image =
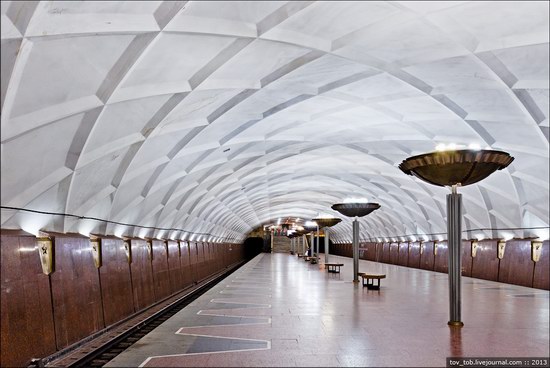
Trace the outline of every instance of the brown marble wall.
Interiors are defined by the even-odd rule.
[[[167,242],[154,240],[152,249],[144,239],[129,239],[132,261],[129,265],[124,240],[112,237],[101,238],[102,264],[98,269],[94,262],[90,240],[77,234],[50,234],[53,240],[55,268],[49,276],[42,273],[36,237],[21,231],[11,231],[1,230],[1,327],[0,366],[27,366],[32,358],[42,358],[68,346],[151,305],[157,301],[192,284],[197,277],[193,270],[200,256],[196,243],[191,250],[185,242],[181,242],[181,258],[177,242],[173,241]],[[239,244],[206,244],[202,246],[203,278],[218,272],[224,267],[243,260],[243,247]]]
[[[131,267],[132,285],[133,289],[134,307],[137,312],[153,304],[156,300],[155,296],[154,283],[152,269],[152,262],[149,254],[148,245],[145,240],[137,239],[132,239],[131,244],[132,260]]]
[[[548,240],[543,242],[542,249],[542,253],[539,261],[535,263],[534,276],[533,287],[548,290],[550,287],[550,261],[549,257],[550,253],[549,245],[550,245]]]
[[[54,241],[55,271],[50,276],[56,338],[56,344],[58,349],[64,348],[105,327],[102,309],[102,300],[99,276],[99,272],[94,263],[90,242],[89,238],[66,236],[55,236]]]
[[[463,241],[462,244],[462,275],[467,277],[471,277],[472,265],[473,259],[471,255],[471,250],[472,242],[470,241]]]
[[[531,240],[511,240],[507,242],[504,259],[499,260],[497,256],[497,240],[478,241],[479,246],[476,258],[471,257],[471,240],[462,240],[462,275],[472,277],[549,290],[550,286],[550,257],[549,242],[544,240],[540,262],[531,262]],[[448,272],[448,256],[447,241],[437,243],[436,255],[434,255],[434,242],[409,242],[408,251],[407,266],[410,267],[446,273]],[[395,262],[400,265],[405,265],[406,249],[406,243],[400,243],[398,251],[395,243],[382,243],[366,242],[361,245],[368,260],[389,263]],[[344,249],[348,249],[351,244],[335,244],[331,252],[333,254],[346,256]],[[420,251],[422,243],[422,252]]]
[[[43,274],[35,237],[12,231],[3,231],[0,238],[1,258],[0,268],[1,278],[1,326],[0,363],[1,367],[28,366],[31,358],[46,356],[56,351],[55,331],[51,299],[49,276]]]
[[[376,251],[377,243],[373,243],[369,242],[370,243],[366,243],[365,248],[366,246],[366,259],[372,261],[377,261],[377,257]]]
[[[418,242],[411,242],[409,246],[409,250],[408,267],[416,268],[420,268],[420,243]]]
[[[214,254],[213,244],[208,242],[203,244],[205,244],[205,254],[207,269],[207,274],[212,274],[218,271],[214,261]]]
[[[396,265],[398,264],[399,249],[398,251],[398,243],[390,243],[390,262],[388,263]]]
[[[535,265],[531,258],[531,240],[511,240],[506,242],[503,258],[501,259],[498,274],[498,281],[501,282],[531,287],[533,283],[533,276]]]
[[[390,263],[390,243],[383,243],[382,248],[382,255],[381,262],[386,263]]]
[[[155,300],[159,301],[171,295],[170,274],[168,264],[167,249],[164,241],[160,240],[152,240],[153,254],[152,267],[155,295]]]
[[[366,243],[360,243],[359,246],[359,259],[366,260],[367,260],[367,252]]]
[[[407,267],[408,265],[409,248],[409,244],[405,242],[406,243],[399,243],[398,248],[398,263],[396,264]]]
[[[191,247],[189,243],[190,242],[182,241],[180,242],[181,256],[181,266],[183,281],[185,286],[189,286],[193,284],[195,279],[193,273],[193,267],[191,263]]]
[[[195,242],[188,242],[189,246],[189,252],[190,268],[191,272],[192,280],[195,284],[200,279],[199,274],[198,253],[198,244]]]
[[[435,260],[434,253],[434,242],[422,242],[420,249],[420,268],[423,269],[433,271],[434,269],[434,264]]]
[[[499,260],[497,257],[497,240],[485,240],[478,242],[478,247],[476,257],[473,258],[472,269],[472,277],[482,279],[497,281],[498,279]]]
[[[197,264],[198,274],[199,280],[203,280],[206,276],[208,274],[206,268],[206,261],[205,254],[204,243],[200,242],[197,242],[198,257],[197,255],[198,262]]]
[[[124,249],[124,242],[120,239],[107,238],[101,240],[102,256],[102,265],[99,270],[101,283],[101,287],[105,325],[108,326],[130,315],[135,312],[134,307],[132,289],[132,282],[130,272],[130,265]]]
[[[175,293],[184,288],[185,286],[183,279],[183,273],[181,263],[182,258],[179,250],[179,246],[177,241],[167,241],[168,255],[167,259],[168,263],[170,286],[171,293]]]
[[[444,273],[448,273],[448,250],[447,241],[442,241],[444,242],[439,242],[434,245],[436,247],[435,251],[434,264],[434,271]]]

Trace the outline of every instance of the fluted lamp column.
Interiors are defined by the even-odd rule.
[[[317,263],[317,255],[315,252],[315,232],[317,229],[317,224],[311,221],[309,221],[304,224],[304,228],[305,230],[310,232],[311,250],[311,255],[310,262],[313,264]]]
[[[354,203],[346,203],[334,204],[331,208],[339,212],[345,216],[354,218],[353,225],[353,282],[358,284],[359,262],[359,226],[358,217],[363,217],[380,208],[379,203],[368,203],[356,202]]]
[[[293,233],[288,233],[287,236],[290,240],[290,252],[288,252],[292,255],[294,254],[294,250],[295,236]]]
[[[450,149],[409,157],[398,166],[405,174],[413,175],[430,184],[450,187],[451,193],[447,195],[447,216],[449,288],[449,310],[450,318],[447,325],[460,327],[464,326],[461,316],[461,245],[462,201],[461,196],[458,192],[458,187],[472,184],[481,181],[497,170],[505,169],[514,159],[508,153],[494,150],[462,149]]]
[[[324,243],[325,259],[325,263],[329,263],[329,232],[330,234],[329,228],[341,222],[341,219],[337,218],[316,218],[312,220],[315,221],[319,226],[320,227],[324,229],[325,236]]]

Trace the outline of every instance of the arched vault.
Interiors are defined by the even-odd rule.
[[[313,217],[332,212],[330,205],[350,196],[365,197],[382,205],[382,209],[362,220],[363,237],[393,238],[399,235],[445,233],[445,189],[431,187],[402,173],[396,166],[408,156],[433,150],[437,143],[477,144],[509,152],[516,160],[506,169],[463,191],[466,229],[492,229],[469,234],[483,237],[548,236],[549,210],[549,2],[281,2],[148,1],[144,2],[1,1],[1,66],[2,228],[146,236],[193,236],[239,241],[255,227],[283,216]],[[113,223],[18,211],[8,207],[106,219]],[[348,218],[334,228],[335,240],[350,240],[350,224]]]

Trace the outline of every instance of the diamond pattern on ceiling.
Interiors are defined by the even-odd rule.
[[[477,144],[509,152],[516,159],[509,168],[474,186],[463,188],[465,229],[497,229],[549,227],[549,2],[209,2],[161,1],[133,2],[1,1],[2,206],[72,214],[165,229],[177,228],[207,235],[200,240],[232,239],[239,242],[255,227],[283,216],[311,218],[332,212],[330,206],[346,197],[366,197],[382,204],[382,208],[363,220],[361,237],[395,238],[399,235],[445,233],[445,188],[434,188],[401,173],[396,166],[408,156],[433,150],[438,143]],[[179,236],[184,234],[2,209],[1,228],[160,237]],[[481,237],[548,236],[548,229],[479,231],[468,235]],[[336,241],[349,241],[352,235],[348,218],[332,230]]]

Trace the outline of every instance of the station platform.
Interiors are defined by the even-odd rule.
[[[327,273],[322,263],[313,265],[288,254],[264,254],[256,257],[108,363],[106,367],[129,366],[161,367],[206,366],[377,366],[445,366],[447,357],[549,357],[549,291],[540,290],[463,277],[463,328],[448,328],[448,279],[446,274],[360,260],[359,271],[387,274],[379,290],[370,290],[352,282],[352,259],[330,255],[330,262],[344,263],[341,273]]]

